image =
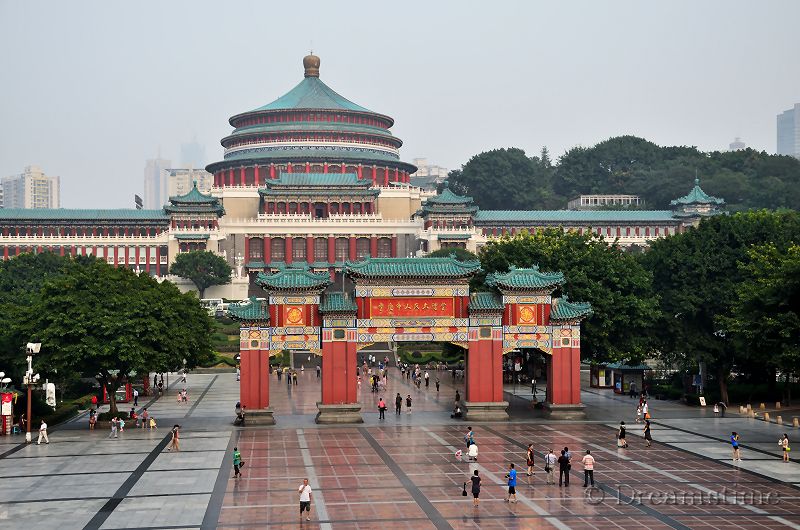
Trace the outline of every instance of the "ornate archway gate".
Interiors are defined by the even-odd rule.
[[[344,272],[355,283],[353,292],[326,292],[331,283],[328,274],[317,274],[301,269],[286,269],[274,274],[260,274],[257,281],[268,297],[230,306],[229,314],[240,321],[241,402],[248,408],[249,423],[274,424],[269,404],[268,358],[288,350],[306,350],[322,356],[322,390],[317,423],[358,423],[362,421],[357,393],[357,350],[376,342],[430,341],[455,343],[467,349],[466,368],[465,416],[467,420],[506,420],[508,403],[503,400],[502,354],[521,348],[537,348],[549,354],[546,406],[554,417],[580,417],[583,413],[580,397],[580,321],[592,312],[588,303],[574,303],[551,294],[564,280],[562,273],[543,273],[534,267],[487,275],[485,291],[469,293],[469,281],[480,269],[480,262],[460,262],[451,258],[369,258],[362,261],[345,263]]]

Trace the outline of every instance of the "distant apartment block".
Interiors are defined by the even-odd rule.
[[[169,197],[184,195],[190,192],[196,182],[199,191],[204,194],[209,194],[214,183],[214,176],[203,169],[183,168],[170,168],[162,170],[162,178],[167,184],[167,192]]]
[[[56,176],[52,177],[45,175],[41,167],[33,165],[25,167],[24,172],[20,174],[3,178],[1,184],[3,192],[2,204],[4,208],[30,209],[35,208],[60,208],[60,177]]]
[[[591,194],[589,195],[582,195],[577,198],[570,200],[567,205],[568,210],[588,210],[602,208],[613,207],[624,208],[637,207],[643,204],[642,200],[638,195],[616,194]]]
[[[729,150],[731,151],[735,151],[742,150],[746,149],[746,144],[740,140],[742,139],[738,137],[736,137],[734,141],[729,144]]]
[[[415,158],[413,163],[418,168],[416,172],[410,176],[410,184],[423,188],[435,189],[437,185],[445,181],[449,170],[440,166],[429,164],[426,158]]]
[[[777,115],[777,154],[782,155],[788,155],[800,158],[800,103],[796,103],[794,107]]]

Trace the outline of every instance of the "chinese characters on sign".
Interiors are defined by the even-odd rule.
[[[370,298],[370,314],[371,318],[388,317],[429,316],[450,317],[454,317],[454,299],[450,297],[400,297],[396,298]]]

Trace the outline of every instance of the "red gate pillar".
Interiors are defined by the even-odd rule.
[[[503,400],[502,359],[502,328],[487,326],[470,328],[466,368],[466,399],[464,405],[466,410],[465,419],[472,421],[500,421],[510,419],[506,410],[509,403]]]
[[[316,422],[322,424],[357,423],[364,423],[360,411],[362,405],[358,402],[357,389],[357,354],[355,330],[341,328],[323,329],[322,334],[322,401],[317,403],[319,412],[316,417]]]
[[[275,423],[272,411],[269,407],[269,351],[261,348],[261,340],[254,338],[251,332],[255,328],[241,327],[241,337],[251,337],[240,340],[240,404],[246,408],[246,424],[265,425],[271,425]],[[268,333],[267,329],[261,329],[260,334]]]
[[[585,417],[584,406],[581,402],[580,359],[579,326],[572,326],[572,329],[554,329],[553,338],[553,351],[547,367],[547,378],[546,401],[544,405],[550,417],[558,419],[581,419]]]

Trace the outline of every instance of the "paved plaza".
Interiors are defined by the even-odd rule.
[[[389,407],[385,420],[378,420],[377,398],[364,383],[361,388],[365,424],[353,426],[320,426],[313,423],[321,387],[313,370],[304,371],[295,387],[271,377],[271,400],[278,425],[237,429],[231,423],[239,389],[233,373],[189,374],[189,404],[178,404],[174,395],[183,386],[172,377],[169,395],[145,404],[159,423],[159,430],[127,428],[115,440],[104,430],[89,432],[85,415],[51,430],[50,445],[20,445],[20,437],[0,438],[0,528],[72,529],[217,528],[477,528],[800,528],[800,464],[782,463],[776,441],[785,430],[793,441],[800,441],[799,431],[733,415],[716,419],[710,411],[654,400],[653,448],[646,448],[633,414],[634,401],[602,391],[583,391],[589,419],[583,422],[552,422],[531,407],[530,397],[506,395],[511,403],[511,422],[473,425],[480,454],[477,463],[458,460],[454,453],[464,447],[465,422],[448,418],[456,389],[463,395],[463,384],[444,372],[434,373],[429,387],[418,390],[392,369],[386,396]],[[569,488],[545,484],[543,453],[568,446],[574,455]],[[311,522],[300,521],[297,490],[305,477],[313,488]],[[476,469],[482,478],[481,505],[473,509],[471,496],[462,497],[462,486]],[[518,503],[505,503],[505,475],[512,461],[519,471]],[[596,458],[595,487],[584,489],[580,458],[588,448]],[[741,433],[743,461],[732,462],[727,437],[733,429]],[[413,414],[394,415],[395,393],[413,396]],[[616,449],[615,430],[620,419],[629,423],[629,449]],[[170,427],[178,422],[182,427],[180,453],[167,452]],[[241,479],[234,480],[230,454],[236,445],[246,462]],[[525,476],[525,448],[532,442],[536,453],[536,474]],[[441,378],[440,392],[435,392],[435,377]]]

